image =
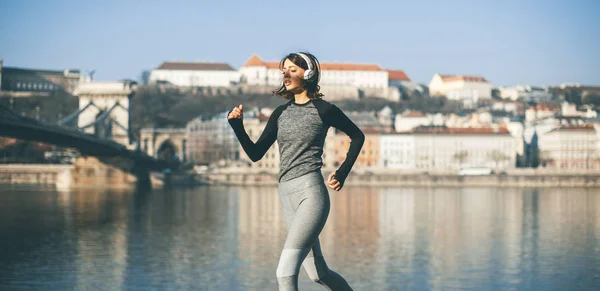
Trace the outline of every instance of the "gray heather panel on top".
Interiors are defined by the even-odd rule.
[[[279,182],[287,181],[313,171],[321,171],[323,148],[328,127],[324,124],[317,109],[312,102],[303,104],[299,105],[292,103],[282,112],[277,121],[278,127],[278,131],[277,140],[281,158],[280,163]]]

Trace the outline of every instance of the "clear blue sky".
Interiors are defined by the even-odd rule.
[[[337,61],[380,64],[383,68],[402,69],[415,81],[428,84],[434,73],[481,75],[497,85],[554,85],[565,81],[600,86],[600,0],[567,0],[377,1],[169,1],[54,1],[0,0],[0,55],[6,66],[52,69],[77,68],[83,70],[96,69],[96,80],[108,80],[125,78],[138,79],[142,70],[155,68],[166,60],[209,60],[228,63],[238,69],[254,52],[268,60],[278,60],[289,52],[303,50],[312,52],[322,61]]]

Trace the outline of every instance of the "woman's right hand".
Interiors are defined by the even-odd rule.
[[[230,120],[236,118],[240,119],[241,121],[243,118],[243,105],[241,104],[238,106],[234,107],[232,111],[230,112],[228,116],[228,120]]]

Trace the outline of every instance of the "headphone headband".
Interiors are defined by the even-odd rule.
[[[307,80],[313,77],[315,73],[315,71],[313,67],[313,64],[311,60],[306,54],[298,52],[299,53],[295,53],[300,56],[306,61],[308,68],[304,73],[304,79]]]
[[[303,53],[297,52],[299,53],[295,53],[300,56],[306,61],[308,68],[308,70],[313,70],[312,66],[312,62],[311,62],[309,57]]]

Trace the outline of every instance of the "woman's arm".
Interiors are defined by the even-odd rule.
[[[254,163],[260,160],[275,141],[277,137],[277,121],[278,115],[275,110],[271,115],[261,135],[255,144],[247,134],[243,125],[242,119],[237,118],[227,119],[241,145],[248,156]]]
[[[327,118],[331,126],[340,130],[349,136],[351,140],[349,149],[345,159],[336,172],[335,177],[343,187],[344,182],[356,160],[364,143],[365,137],[362,131],[335,105],[332,105],[327,114]]]

